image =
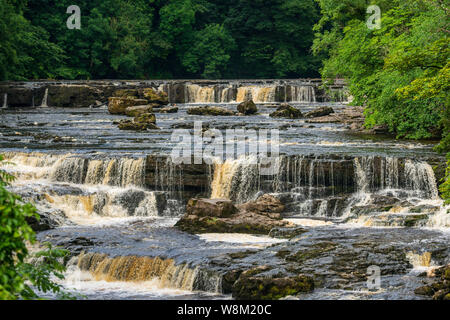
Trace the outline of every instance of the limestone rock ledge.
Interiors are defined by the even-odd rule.
[[[292,223],[282,220],[281,213],[284,209],[284,205],[277,199],[269,195],[264,195],[256,200],[239,206],[234,205],[231,200],[221,199],[190,199],[188,202],[185,215],[179,220],[175,226],[181,230],[191,233],[235,233],[258,234],[268,235],[273,228],[294,227]]]

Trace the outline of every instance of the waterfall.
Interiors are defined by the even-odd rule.
[[[87,192],[80,194],[71,194],[45,193],[45,200],[53,205],[52,206],[65,212],[66,216],[72,220],[80,224],[88,224],[98,222],[103,217],[143,217],[162,216],[165,209],[165,205],[166,200],[164,195],[159,193],[134,189],[107,188],[101,189],[101,188],[92,193]]]
[[[269,87],[261,87],[253,86],[247,87],[239,87],[237,93],[236,102],[242,102],[246,100],[252,100],[257,103],[275,102],[275,92],[276,88],[275,86]]]
[[[189,103],[214,103],[215,101],[215,91],[214,87],[204,87],[197,85],[186,85],[187,89],[187,95],[186,102]]]
[[[158,257],[148,257],[126,256],[110,257],[106,254],[94,253],[82,253],[75,262],[78,268],[83,271],[87,271],[92,274],[95,280],[100,281],[118,281],[139,282],[148,281],[156,279],[160,288],[172,288],[192,291],[199,290],[216,293],[221,292],[221,277],[218,275],[205,274],[199,267],[192,267],[185,263],[180,264],[176,264],[173,259],[166,259]]]
[[[3,109],[7,109],[8,107],[7,100],[8,96],[6,92],[4,95],[2,110]]]
[[[291,101],[292,102],[316,102],[316,99],[314,87],[310,86],[289,86],[290,94],[290,99],[288,99],[288,95],[287,91],[286,94],[285,101],[287,102]]]
[[[240,203],[253,199],[256,193],[259,191],[260,179],[259,167],[254,156],[243,156],[238,159],[234,160],[229,159],[222,163],[214,165],[214,177],[211,186],[211,199],[230,199]]]
[[[230,83],[228,84],[202,85],[194,84],[186,84],[184,95],[186,103],[239,103],[248,100],[252,100],[256,103],[294,102],[316,102],[316,98],[315,87],[311,85],[279,85],[275,83],[269,85],[264,83],[247,85],[244,83]],[[171,91],[170,88],[166,89],[164,86],[164,90]]]
[[[439,199],[438,192],[434,171],[428,163],[420,161],[413,161],[408,158],[405,162],[405,173],[406,187],[411,190],[417,191],[421,191],[424,197],[431,199]]]
[[[46,88],[45,91],[43,99],[40,107],[43,108],[47,108],[48,106],[48,88]]]

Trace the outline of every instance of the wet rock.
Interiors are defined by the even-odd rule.
[[[233,204],[231,200],[219,199],[190,199],[187,204],[186,213],[189,215],[195,215],[201,217],[217,217],[222,218],[229,217],[235,214],[238,210]]]
[[[450,297],[450,263],[448,265],[438,268],[434,272],[435,282],[430,285],[426,285],[415,289],[414,294],[428,296],[433,298],[433,300],[448,300]]]
[[[204,106],[200,106],[202,107],[194,107],[190,108],[187,110],[187,114],[192,115],[200,115],[207,116],[205,115],[214,116],[232,116],[236,113],[232,111],[222,107]]]
[[[307,232],[307,230],[301,227],[297,227],[293,228],[274,228],[270,231],[269,236],[274,238],[283,239],[292,239]]]
[[[130,107],[146,105],[148,102],[147,100],[134,98],[135,97],[111,97],[110,99],[109,97],[108,111],[112,114],[125,114],[126,109]]]
[[[156,124],[156,118],[154,114],[149,112],[147,113],[141,113],[136,116],[135,115],[134,122],[138,123],[149,124]]]
[[[313,110],[305,114],[305,117],[309,118],[313,118],[327,116],[333,113],[335,113],[334,112],[333,108],[325,106],[324,107],[320,107]]]
[[[130,120],[123,120],[119,122],[118,127],[121,130],[140,131],[153,130],[157,130],[159,129],[155,124],[151,123],[137,122]]]
[[[146,113],[150,113],[154,110],[153,109],[152,105],[140,105],[142,106],[137,106],[129,107],[125,109],[125,113],[126,115],[131,117],[135,117],[141,114]]]
[[[270,117],[277,118],[278,118],[298,119],[303,117],[303,115],[301,111],[287,104],[283,104],[279,107],[278,107],[276,111],[270,114]]]
[[[143,89],[143,96],[149,103],[153,103],[162,105],[166,105],[169,104],[168,97],[167,93],[159,91],[157,91],[152,88],[145,88],[147,89]]]
[[[237,107],[238,112],[245,115],[250,115],[255,114],[259,111],[258,110],[255,104],[252,100],[248,100],[239,104]]]
[[[279,219],[281,214],[285,209],[284,204],[278,199],[268,194],[265,194],[254,201],[250,201],[244,204],[238,206],[241,210],[253,212],[271,217],[272,218]]]
[[[140,97],[140,93],[138,89],[119,89],[114,92],[114,96],[116,97],[127,98],[127,97],[138,98]]]
[[[157,112],[162,113],[177,113],[179,109],[177,108],[179,107],[166,107],[162,108]]]
[[[33,231],[38,232],[54,229],[64,224],[68,224],[68,220],[65,214],[62,210],[38,208],[38,213],[39,219],[32,217],[28,217],[26,220],[27,222],[33,230]]]
[[[254,269],[241,274],[238,280],[234,284],[232,288],[232,293],[233,297],[239,300],[277,300],[284,297],[310,292],[314,290],[314,282],[312,277],[300,275],[293,277],[279,277],[281,278],[273,277],[274,278],[264,277],[252,276]]]
[[[272,228],[279,227],[289,227],[294,226],[290,223],[282,220],[280,214],[276,212],[261,211],[256,211],[263,207],[264,211],[270,207],[264,208],[262,205],[252,204],[247,207],[243,206],[235,207],[229,200],[191,199],[188,203],[186,214],[177,222],[176,226],[181,230],[191,233],[236,233],[259,234],[269,234]],[[254,209],[255,211],[248,211]]]

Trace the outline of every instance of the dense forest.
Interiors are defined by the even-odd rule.
[[[77,4],[81,10],[81,29],[69,29],[66,24],[68,17],[67,8],[74,3],[68,0],[0,0],[0,80],[18,80],[50,78],[73,79],[127,78],[131,79],[186,78],[292,78],[321,76],[325,79],[343,78],[347,80],[355,104],[366,106],[366,126],[385,125],[399,137],[416,139],[445,137],[438,150],[446,153],[449,148],[449,32],[449,15],[448,0],[384,0],[376,1],[382,12],[381,29],[367,28],[367,6],[376,2],[364,0],[231,0],[226,2],[219,0],[78,0]]]
[[[244,78],[317,77],[321,59],[312,55],[311,48],[314,36],[311,29],[319,19],[318,5],[312,0],[269,1],[259,0],[254,1],[240,0],[223,1],[217,0],[80,0],[75,3],[81,8],[81,29],[67,29],[66,22],[70,15],[65,12],[75,1],[63,0],[1,0],[0,14],[2,39],[0,79],[62,78],[66,79],[131,78]]]

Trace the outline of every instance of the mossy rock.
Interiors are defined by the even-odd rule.
[[[133,98],[139,98],[140,94],[138,89],[119,89],[114,92],[114,97],[119,97],[124,98],[128,97]]]
[[[238,112],[245,115],[252,115],[257,113],[258,111],[257,107],[253,101],[251,100],[247,100],[249,101],[245,101],[239,104],[237,107]]]
[[[134,122],[138,123],[149,124],[156,124],[156,116],[152,113],[141,113],[143,114],[139,114],[134,118]]]
[[[153,109],[151,105],[143,105],[139,106],[135,106],[126,108],[125,113],[126,115],[131,117],[135,117],[141,114],[148,113],[152,113]]]
[[[127,108],[141,105],[146,105],[147,101],[146,100],[129,97],[123,97],[125,98],[117,97],[110,97],[109,100],[108,107],[108,111],[112,114],[120,114],[125,115],[125,112]]]
[[[147,88],[143,90],[143,97],[150,103],[155,103],[163,105],[165,105],[169,104],[168,97],[167,93],[159,91],[157,91],[152,88]]]
[[[283,104],[274,112],[270,114],[270,117],[275,118],[298,119],[303,117],[303,115],[301,111],[287,104]]]
[[[404,224],[405,227],[412,227],[417,226],[422,222],[428,220],[428,215],[424,214],[422,215],[415,215],[409,216],[405,219]]]
[[[314,282],[312,277],[300,275],[299,276],[278,278],[260,277],[249,275],[244,272],[234,284],[232,288],[232,296],[239,300],[277,300],[287,296],[292,296],[301,293],[306,293],[314,291]]]
[[[321,242],[315,244],[308,249],[302,250],[297,251],[295,254],[288,256],[284,259],[288,260],[286,261],[290,261],[299,263],[316,258],[335,249],[338,245],[332,242]]]
[[[232,111],[222,107],[202,106],[200,107],[192,107],[187,110],[187,114],[191,115],[212,116],[234,116],[235,112]]]

